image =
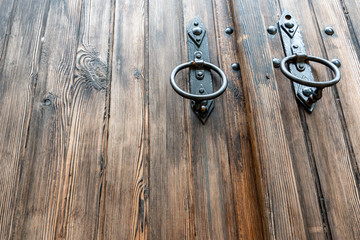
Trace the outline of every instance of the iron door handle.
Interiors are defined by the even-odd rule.
[[[331,61],[318,57],[307,55],[300,56],[303,60],[301,61],[312,61],[317,62],[326,66],[330,68],[335,74],[335,78],[329,81],[325,82],[319,82],[309,81],[298,77],[294,75],[287,69],[286,64],[286,63],[291,62],[295,62],[296,64],[296,61],[299,57],[299,55],[294,55],[283,58],[280,64],[280,68],[283,74],[292,81],[296,82],[296,83],[311,87],[315,87],[321,89],[332,86],[339,82],[341,78],[341,76],[339,68],[334,64]]]
[[[298,101],[303,105],[305,109],[311,113],[315,109],[315,104],[322,96],[322,91],[324,88],[332,86],[339,82],[341,78],[339,67],[340,62],[337,60],[332,62],[322,58],[313,56],[307,55],[304,42],[300,30],[299,24],[289,11],[285,10],[284,11],[278,23],[278,27],[286,57],[280,61],[279,59],[274,59],[273,62],[275,67],[279,67],[285,76],[292,81],[295,95]],[[326,82],[316,82],[312,73],[311,66],[307,64],[311,61],[317,62],[328,67],[333,71],[335,75],[334,79]],[[268,28],[269,34],[276,34],[277,28],[272,26]]]
[[[171,74],[170,81],[171,84],[174,90],[180,95],[185,98],[190,99],[196,101],[200,101],[213,99],[218,97],[226,90],[228,82],[225,73],[218,67],[213,64],[203,61],[199,61],[198,63],[195,59],[195,61],[191,61],[177,66],[178,67],[175,67]],[[222,86],[215,92],[207,94],[201,95],[197,94],[193,94],[186,92],[179,87],[176,83],[175,81],[175,77],[179,71],[180,72],[182,69],[189,68],[197,68],[198,65],[213,70],[219,74],[221,76],[222,80]]]
[[[204,124],[214,108],[214,99],[218,97],[226,90],[228,82],[225,73],[218,67],[210,63],[210,57],[208,43],[207,31],[205,26],[197,16],[189,24],[187,27],[187,40],[188,56],[189,62],[181,64],[174,68],[170,76],[170,83],[175,92],[183,97],[191,100],[191,106],[193,111],[201,121]],[[189,92],[185,91],[178,86],[175,81],[175,77],[177,73],[186,68],[190,68],[189,75]],[[214,71],[222,77],[222,85],[218,90],[214,92],[210,70]]]

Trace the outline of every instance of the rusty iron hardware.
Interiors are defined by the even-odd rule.
[[[176,66],[171,74],[170,79],[171,86],[178,94],[185,98],[191,99],[191,108],[201,121],[204,124],[214,108],[214,98],[218,97],[226,90],[227,84],[227,80],[226,76],[222,70],[216,66],[210,63],[207,32],[205,27],[198,17],[195,17],[187,27],[187,38],[188,56],[189,62]],[[176,84],[175,79],[176,74],[181,70],[186,68],[190,68],[189,74],[190,80],[190,93],[184,91]],[[212,77],[210,71],[211,69],[220,75],[222,79],[222,85],[215,93],[213,90]]]
[[[315,108],[315,104],[322,96],[322,91],[325,87],[329,87],[334,85],[340,81],[341,76],[339,68],[332,62],[325,59],[313,56],[307,55],[303,40],[297,20],[291,15],[289,11],[285,10],[284,11],[278,23],[278,29],[280,33],[286,57],[281,60],[277,59],[273,60],[274,67],[280,67],[283,74],[293,82],[293,89],[297,99],[305,108],[305,109],[311,113]],[[330,68],[334,72],[335,76],[332,80],[325,82],[315,82],[309,61],[312,61],[320,63]]]

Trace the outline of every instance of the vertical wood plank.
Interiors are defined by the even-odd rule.
[[[319,178],[315,168],[312,162],[312,157],[309,152],[303,127],[303,122],[302,115],[304,114],[299,113],[299,108],[292,90],[292,83],[283,75],[279,69],[274,69],[271,71],[267,72],[269,79],[275,79],[278,87],[278,91],[281,96],[280,100],[281,104],[280,108],[284,125],[287,140],[292,157],[293,168],[296,180],[305,227],[307,237],[311,239],[326,239],[331,237],[331,235],[325,209],[324,208],[322,191]],[[261,1],[261,8],[262,18],[264,19],[265,27],[272,25],[276,26],[281,16],[282,12],[280,5],[278,1]],[[267,33],[266,29],[262,29],[262,34],[267,36],[268,41],[272,58],[283,58],[284,52],[280,36],[280,34],[272,35]]]
[[[148,187],[148,132],[147,85],[148,81],[147,68],[147,2],[143,0],[116,1],[115,18],[115,27],[114,31],[111,92],[108,152],[108,160],[106,166],[106,191],[105,210],[104,239],[148,239],[148,196],[149,192]]]
[[[233,152],[234,146],[230,136],[241,134],[245,138],[249,138],[247,129],[234,129],[227,125],[227,121],[231,121],[236,125],[247,119],[245,114],[243,119],[234,117],[234,106],[240,113],[245,111],[245,105],[240,105],[236,102],[230,103],[235,99],[231,98],[226,98],[232,90],[228,90],[224,96],[215,99],[215,109],[205,125],[200,124],[196,116],[190,110],[190,130],[191,142],[197,143],[191,145],[193,163],[192,168],[194,179],[194,193],[197,228],[197,235],[201,238],[228,239],[236,239],[241,236],[245,238],[258,238],[262,233],[259,208],[254,178],[245,183],[251,188],[251,192],[246,192],[246,186],[235,186],[239,178],[245,181],[247,173],[253,178],[255,174],[253,167],[248,168],[247,161],[251,160],[251,153],[248,148],[248,156],[239,155],[234,159]],[[232,76],[231,64],[223,45],[231,48],[231,40],[225,36],[224,29],[220,30],[216,25],[218,21],[217,17],[226,17],[228,13],[217,14],[217,9],[214,0],[211,5],[206,1],[199,0],[195,2],[191,1],[183,1],[184,29],[194,16],[199,16],[207,27],[209,42],[210,59],[213,64],[220,65],[228,76]],[[253,227],[260,227],[249,234],[246,221],[252,214],[256,216]],[[252,201],[247,210],[242,213],[236,212],[239,199],[245,205]],[[233,161],[243,162],[245,171],[236,173]],[[215,87],[219,87],[221,79],[213,74]],[[223,63],[224,59],[228,62],[227,66]],[[184,32],[184,40],[188,33]],[[249,147],[248,143],[244,145]],[[235,212],[242,215],[234,214]]]
[[[232,1],[233,14],[237,35],[237,43],[238,45],[241,70],[243,81],[248,114],[253,151],[258,171],[258,177],[261,188],[260,192],[265,209],[265,215],[267,222],[267,230],[271,238],[287,239],[295,236],[300,239],[306,238],[306,233],[294,170],[293,159],[287,139],[281,114],[281,103],[277,83],[269,77],[272,70],[272,60],[266,36],[266,27],[261,12],[260,5],[260,1]]]
[[[36,81],[39,68],[39,61],[41,49],[41,39],[44,26],[44,17],[47,13],[47,0],[40,0],[38,1],[28,1],[18,5],[16,1],[1,1],[0,6],[0,15],[3,24],[0,28],[0,46],[2,50],[0,65],[0,157],[1,161],[0,174],[0,239],[9,239],[11,234],[11,229],[15,226],[16,218],[14,216],[16,197],[19,181],[24,171],[24,162],[23,153],[25,149],[25,143],[27,136],[32,106],[32,99],[34,95],[34,88]]]
[[[68,191],[72,178],[74,162],[72,156],[73,152],[69,144],[77,139],[70,138],[71,132],[76,131],[71,125],[77,120],[77,111],[74,111],[73,104],[76,100],[76,86],[73,76],[75,65],[76,50],[77,50],[82,1],[68,1],[50,1],[48,14],[45,19],[46,27],[44,34],[41,39],[42,43],[39,68],[39,72],[36,76],[36,87],[34,91],[33,106],[29,128],[29,135],[25,147],[25,152],[21,164],[21,174],[17,195],[12,237],[17,239],[24,238],[30,239],[49,238],[66,238],[66,214],[69,206],[68,201],[72,196]]]
[[[7,51],[6,51],[9,38],[12,29],[12,25],[14,21],[14,15],[16,14],[16,10],[18,5],[18,1],[10,0],[3,0],[1,1],[0,2],[0,18],[2,22],[0,26],[0,68],[2,65]]]
[[[195,208],[196,234],[199,238],[210,239],[233,239],[238,238],[238,233],[236,223],[236,219],[232,186],[230,185],[231,181],[228,147],[227,130],[220,130],[225,121],[224,115],[225,111],[221,104],[225,101],[223,96],[215,99],[215,108],[204,126],[190,109],[189,111],[189,134],[192,144],[190,145],[191,157],[191,172],[194,179],[189,183],[194,185],[193,190],[194,206]],[[198,16],[203,22],[207,29],[210,58],[211,63],[218,65],[217,37],[217,33],[214,24],[213,5],[207,1],[200,0],[194,1],[183,0],[183,14],[184,24],[182,30],[185,44],[187,40],[187,33],[186,28],[195,16]],[[214,74],[214,88],[219,87],[221,79]],[[183,81],[188,81],[188,74],[184,75]],[[186,99],[185,104],[189,106],[190,101]],[[188,61],[188,55],[186,50],[186,61]]]
[[[232,114],[233,108],[229,109],[224,96],[216,99],[215,109],[204,126],[189,108],[190,102],[177,95],[172,89],[168,81],[172,69],[177,65],[188,60],[186,45],[186,26],[196,15],[206,24],[209,40],[210,58],[212,63],[218,65],[219,44],[217,34],[222,34],[216,30],[212,5],[205,1],[189,1],[185,0],[180,2],[164,1],[151,2],[149,12],[153,14],[149,16],[150,32],[149,50],[150,64],[149,72],[150,123],[150,238],[159,239],[195,239],[236,239],[241,236],[248,238],[262,236],[262,230],[259,207],[256,197],[253,170],[251,163],[251,153],[242,152],[235,156],[232,152],[234,142],[249,147],[246,128],[239,128],[245,132],[237,132],[238,128],[233,129],[231,134],[225,124],[231,120],[236,125],[246,124],[246,118],[235,119]],[[188,79],[187,70],[179,74],[178,81],[183,87]],[[231,168],[236,164],[232,161],[239,161],[238,164],[244,164],[244,170],[235,171],[232,179]],[[248,211],[239,212],[236,206],[243,199]],[[243,217],[247,220],[257,219],[256,226],[249,227],[249,222],[237,221]],[[242,136],[243,140],[239,142],[230,140],[230,134],[236,138]],[[244,106],[236,103],[236,107],[244,111]],[[238,185],[234,196],[234,180]],[[220,80],[217,76],[215,82],[218,87]],[[164,9],[173,15],[163,14]],[[223,38],[223,43],[230,40]],[[226,73],[231,69],[227,66]],[[152,79],[162,79],[157,82]],[[164,8],[155,8],[160,5]],[[157,65],[164,66],[160,69]],[[239,178],[234,174],[239,173]],[[248,186],[241,185],[248,183]]]
[[[71,105],[71,120],[69,124],[69,140],[67,154],[67,159],[71,164],[66,171],[69,176],[65,186],[67,201],[64,208],[66,209],[64,220],[66,238],[73,239],[95,239],[99,234],[99,226],[103,220],[100,215],[101,205],[105,198],[103,188],[105,165],[106,158],[103,145],[106,145],[107,135],[105,117],[107,113],[106,98],[109,87],[109,51],[109,34],[112,22],[113,0],[88,0],[83,2],[81,21],[79,32],[79,41],[76,55],[75,72]],[[105,142],[102,141],[105,136]]]
[[[149,210],[150,220],[149,239],[194,239],[196,227],[193,196],[189,193],[192,191],[190,167],[191,157],[190,146],[191,142],[189,138],[188,113],[188,102],[179,97],[171,88],[169,81],[170,74],[173,68],[183,62],[185,53],[183,31],[182,8],[181,1],[157,0],[149,2],[149,113],[150,165],[150,205]]]
[[[324,90],[323,98],[319,101],[317,108],[312,115],[305,115],[308,129],[308,141],[311,145],[311,149],[322,186],[331,232],[334,238],[355,239],[360,236],[359,221],[360,206],[359,189],[357,177],[360,170],[355,168],[359,152],[358,148],[360,135],[357,103],[360,99],[358,78],[359,68],[359,60],[350,39],[350,35],[346,27],[346,21],[341,9],[340,1],[311,1],[297,1],[297,4],[301,4],[303,8],[297,8],[293,6],[296,1],[284,0],[281,5],[287,8],[295,14],[301,17],[302,30],[310,54],[328,59],[336,58],[343,59],[342,76],[342,81],[331,89]],[[332,74],[315,65],[318,79],[323,81],[333,78]],[[324,32],[325,27],[333,25],[337,32],[333,37],[327,36]]]
[[[214,23],[217,43],[217,57],[220,68],[224,70],[228,78],[229,82],[222,105],[218,104],[216,106],[224,109],[225,122],[223,123],[227,130],[228,145],[230,170],[231,174],[231,184],[233,188],[234,207],[236,220],[236,224],[237,238],[250,239],[262,239],[266,238],[267,234],[264,230],[263,215],[263,206],[261,206],[257,189],[254,159],[252,155],[250,139],[249,125],[247,121],[247,113],[242,82],[247,80],[241,77],[241,71],[232,68],[231,65],[238,62],[239,58],[239,53],[236,42],[239,33],[235,32],[231,34],[226,33],[225,29],[230,28],[234,29],[234,20],[232,16],[230,1],[217,0],[213,0]],[[227,214],[234,214],[234,212],[229,213]]]

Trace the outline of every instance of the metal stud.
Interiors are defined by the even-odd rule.
[[[288,29],[289,27],[289,29],[294,27],[294,23],[293,23],[289,21],[287,21],[286,23],[285,21],[285,25]]]
[[[240,70],[240,66],[239,63],[232,63],[231,67],[232,67],[233,70],[238,71]]]
[[[274,58],[273,61],[273,65],[275,68],[279,68],[281,63],[281,60],[277,58]]]
[[[327,27],[326,26],[325,31],[326,34],[331,36],[335,33],[333,28],[331,27]]]
[[[194,35],[202,35],[200,34],[204,31],[199,27],[195,27],[192,32],[193,32]]]
[[[333,59],[330,61],[334,64],[339,68],[341,65],[341,63],[339,59]]]
[[[275,35],[277,32],[277,27],[273,26],[270,26],[267,28],[267,32],[272,35]]]
[[[230,35],[231,34],[233,33],[233,28],[232,27],[228,27],[225,29],[225,33]]]

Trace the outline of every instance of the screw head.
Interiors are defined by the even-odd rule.
[[[204,93],[205,89],[204,91],[204,88],[200,88],[199,90],[199,94],[200,92],[201,94]]]
[[[325,28],[325,32],[327,35],[331,35],[330,36],[334,34],[334,29],[331,27],[327,27]]]
[[[194,30],[192,31],[194,35],[201,35],[203,31],[200,27],[196,27],[192,29]]]
[[[295,31],[293,29],[289,29],[289,32],[292,33]]]
[[[337,66],[339,68],[341,65],[341,63],[339,59],[334,59],[330,61]]]
[[[296,49],[299,47],[297,44],[294,44],[292,47]]]
[[[294,23],[289,21],[285,22],[285,27],[289,28],[289,29],[294,27]]]
[[[306,97],[310,97],[313,93],[314,92],[312,88],[305,88],[303,89],[303,93]]]
[[[204,72],[202,71],[197,71],[196,74],[196,78],[200,80],[202,80],[204,77]]]
[[[204,106],[201,106],[200,111],[202,114],[205,114],[207,111],[208,110],[206,106],[202,105]]]
[[[233,28],[232,27],[228,27],[225,29],[225,33],[230,35],[231,34],[233,33]]]
[[[273,26],[270,26],[267,28],[267,32],[272,35],[275,35],[277,32],[277,27]]]
[[[232,63],[232,65],[231,66],[234,71],[239,71],[240,70],[240,66],[239,63]]]
[[[279,68],[281,63],[281,60],[277,58],[274,58],[273,61],[273,65],[275,68]]]
[[[194,21],[194,25],[197,26],[200,24],[196,21],[195,23]]]

